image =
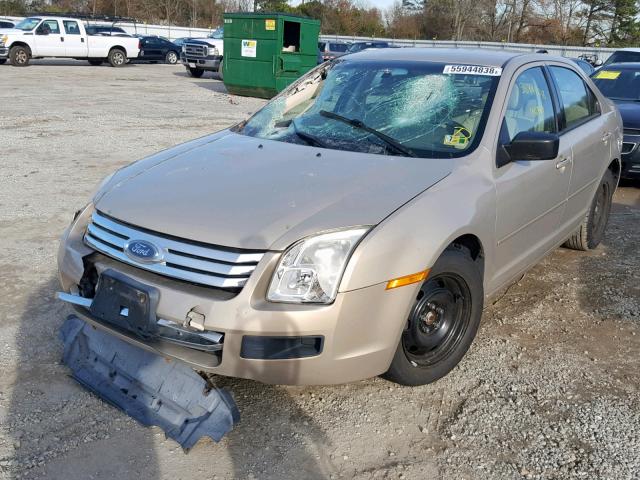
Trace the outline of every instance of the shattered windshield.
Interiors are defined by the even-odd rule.
[[[499,78],[499,68],[452,66],[439,63],[398,61],[394,62],[337,61],[329,65],[316,69],[274,99],[247,121],[235,129],[239,133],[260,138],[340,150],[391,155],[429,157],[453,157],[465,155],[474,148],[482,133],[495,88]]]
[[[26,18],[21,21],[17,24],[15,26],[16,29],[19,29],[25,31],[30,31],[32,30],[38,25],[41,20],[40,18],[36,18],[30,17],[31,18]]]

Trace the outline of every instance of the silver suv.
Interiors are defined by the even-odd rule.
[[[200,370],[282,384],[321,384],[347,382],[382,374],[401,384],[420,385],[441,378],[461,360],[478,330],[484,302],[560,245],[582,250],[595,248],[603,237],[620,171],[622,125],[619,113],[572,61],[546,55],[446,49],[383,49],[349,55],[317,67],[245,121],[233,127],[159,153],[120,170],[105,179],[90,203],[78,213],[62,240],[58,259],[63,299],[75,304],[79,317],[130,342],[183,361]]]

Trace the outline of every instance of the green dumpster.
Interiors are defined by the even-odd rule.
[[[224,83],[229,93],[245,96],[271,98],[302,75],[317,65],[320,22],[310,18],[279,13],[230,13],[224,15]]]

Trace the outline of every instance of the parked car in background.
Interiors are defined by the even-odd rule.
[[[161,37],[153,36],[142,36],[140,39],[140,53],[136,62],[163,62],[169,64],[175,64],[179,62],[181,47],[172,42]]]
[[[194,140],[119,169],[102,182],[90,203],[77,213],[61,241],[58,260],[63,300],[73,304],[79,317],[103,331],[208,372],[282,384],[324,384],[349,382],[381,374],[393,381],[411,386],[432,382],[447,374],[464,356],[477,333],[485,299],[499,293],[561,243],[578,250],[595,249],[603,238],[620,171],[621,115],[574,63],[561,57],[492,50],[410,48],[363,51],[314,68],[246,120],[229,129]]]
[[[1,19],[0,17],[0,29],[11,29],[15,27],[15,22],[11,20],[5,19]]]
[[[88,35],[118,36],[131,36],[123,28],[109,25],[86,25],[85,29]]]
[[[223,72],[223,48],[224,46],[222,38],[204,38],[202,39],[191,39],[185,42],[182,47],[180,57],[182,63],[185,67],[190,76],[197,78],[202,77],[205,71],[217,72],[222,78]]]
[[[349,44],[345,42],[337,41],[318,41],[318,47],[320,51],[322,57],[322,61],[329,61],[344,55],[347,51]]]
[[[604,66],[593,75],[593,80],[603,94],[611,100],[615,102],[621,114],[624,126],[624,135],[622,147],[622,178],[640,180],[640,62],[636,63],[615,63]]]
[[[601,68],[607,67],[608,65],[616,63],[640,63],[640,48],[623,48],[612,53],[610,57],[603,63]]]
[[[13,66],[27,66],[32,58],[56,57],[88,60],[91,65],[99,65],[106,61],[114,67],[119,67],[125,65],[129,59],[135,59],[139,52],[139,40],[133,37],[125,36],[114,36],[88,35],[83,22],[77,18],[72,18],[48,16],[27,17],[17,24],[14,30],[6,30],[0,33],[0,59],[8,59]]]
[[[385,48],[389,48],[392,46],[388,42],[382,41],[368,41],[364,42],[355,42],[350,44],[347,49],[345,53],[348,54],[356,53],[366,49],[372,49],[370,48],[378,49]]]
[[[589,76],[595,71],[595,67],[589,62],[583,59],[579,58],[570,58],[571,62],[572,61],[581,68],[584,73]]]

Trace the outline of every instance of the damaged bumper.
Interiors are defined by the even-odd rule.
[[[280,304],[268,302],[265,294],[280,256],[280,252],[266,252],[242,289],[234,294],[176,280],[126,264],[93,250],[83,243],[82,236],[91,215],[87,210],[62,239],[58,257],[60,277],[64,292],[77,298],[88,297],[95,301],[94,294],[81,294],[90,271],[96,284],[106,272],[114,271],[149,291],[158,291],[157,302],[153,308],[157,324],[147,322],[142,332],[136,331],[137,327],[113,321],[116,311],[110,319],[99,315],[88,305],[75,305],[77,313],[82,319],[130,343],[165,356],[181,360],[194,369],[227,376],[251,379],[266,383],[304,385],[345,383],[379,375],[387,370],[393,357],[415,292],[413,288],[385,290],[385,284],[339,293],[334,303],[329,305]],[[131,305],[118,301],[117,308],[127,308],[132,312]],[[211,348],[194,348],[195,339]],[[176,332],[188,335],[181,339],[176,336]]]
[[[84,386],[146,426],[157,426],[164,430],[167,436],[177,442],[187,451],[203,436],[208,436],[218,442],[239,420],[239,412],[232,398],[227,392],[213,388],[193,370],[181,362],[171,361],[144,350],[93,327],[74,316],[70,316],[62,326],[60,335],[64,345],[64,363],[70,367],[74,378]]]

